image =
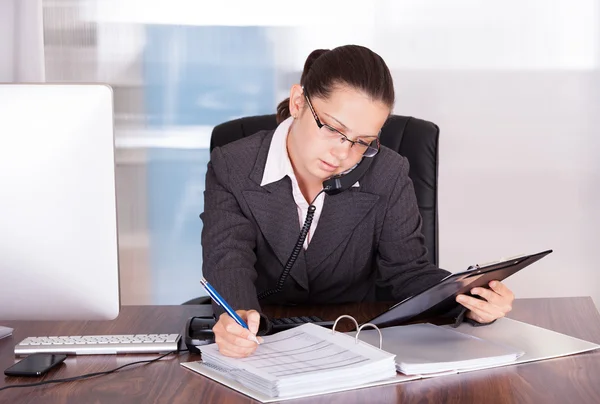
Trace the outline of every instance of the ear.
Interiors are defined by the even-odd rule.
[[[305,100],[302,88],[299,84],[294,84],[290,90],[289,105],[290,112],[291,116],[295,117],[299,117],[304,107]]]

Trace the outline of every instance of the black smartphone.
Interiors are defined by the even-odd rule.
[[[28,356],[8,368],[4,372],[6,376],[40,376],[46,373],[51,369],[62,363],[67,357],[66,355],[62,354],[36,353]]]

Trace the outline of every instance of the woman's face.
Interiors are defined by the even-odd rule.
[[[344,134],[348,139],[368,144],[377,138],[380,130],[390,113],[390,108],[380,101],[374,101],[363,93],[347,86],[339,86],[334,89],[328,99],[308,96],[308,102],[299,84],[292,87],[290,98],[290,113],[296,118],[290,130],[287,146],[291,161],[297,176],[310,183],[319,182],[350,169],[360,161],[363,155],[364,149],[347,141],[342,141],[342,135],[324,126],[320,129],[308,104],[310,102],[320,122]]]

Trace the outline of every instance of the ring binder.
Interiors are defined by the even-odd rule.
[[[332,328],[332,334],[334,334],[338,321],[343,318],[348,318],[352,320],[356,326],[357,331],[359,327],[358,323],[355,318],[349,315],[341,315],[336,319]]]
[[[362,325],[361,325],[357,332],[356,337],[355,335],[356,341],[357,344],[358,342],[358,338],[360,333],[365,326],[369,326],[377,330],[379,335],[379,349],[382,350],[382,339],[383,339],[381,330],[375,325],[371,323],[366,323]]]
[[[339,320],[344,318],[348,318],[352,320],[356,326],[357,332],[355,336],[355,343],[358,344],[359,340],[359,335],[364,327],[369,326],[377,330],[379,334],[379,349],[382,350],[382,334],[380,328],[375,325],[371,323],[365,323],[359,327],[358,323],[355,318],[349,315],[341,315],[336,319],[332,328],[332,334],[336,333],[336,327]]]

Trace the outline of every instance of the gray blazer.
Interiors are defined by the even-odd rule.
[[[421,220],[412,183],[408,176],[409,166],[407,159],[383,146],[366,175],[359,181],[361,185],[334,196],[325,195],[323,209],[316,230],[306,251],[302,250],[285,284],[283,291],[260,302],[282,304],[314,304],[374,301],[376,297],[376,286],[385,289],[396,300],[404,299],[437,282],[449,273],[428,262],[421,229]],[[256,294],[274,287],[301,232],[289,176],[261,188],[261,182],[273,131],[262,131],[251,136],[213,150],[206,177],[205,209],[202,215],[203,275],[235,309],[261,309]],[[215,307],[217,315],[223,312]]]

